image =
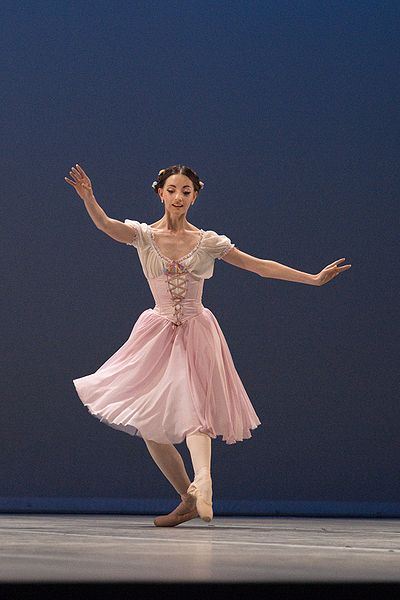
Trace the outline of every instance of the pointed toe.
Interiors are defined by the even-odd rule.
[[[209,475],[207,478],[203,477],[193,481],[187,489],[187,493],[196,499],[196,508],[199,516],[204,522],[209,522],[213,519],[212,496],[212,483],[211,478]]]

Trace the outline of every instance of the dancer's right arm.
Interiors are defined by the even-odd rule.
[[[91,181],[82,168],[78,164],[70,170],[70,174],[73,178],[73,181],[65,177],[66,182],[73,186],[78,194],[82,199],[88,212],[96,227],[117,241],[124,243],[131,243],[133,238],[135,237],[135,233],[130,225],[109,217],[96,201],[93,191]]]

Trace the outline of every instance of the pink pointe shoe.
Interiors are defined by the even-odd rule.
[[[196,506],[198,514],[203,521],[209,522],[213,519],[212,496],[212,480],[209,472],[205,472],[198,475],[190,485],[187,490],[187,493],[193,496],[196,500]]]
[[[182,501],[171,513],[157,517],[153,521],[156,526],[161,527],[173,527],[190,520],[199,517],[195,502],[189,494],[182,494],[181,497]]]

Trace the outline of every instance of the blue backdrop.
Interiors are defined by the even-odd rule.
[[[79,162],[91,178],[98,202],[111,218],[155,222],[164,213],[150,185],[161,168],[181,162],[195,169],[206,185],[187,217],[195,226],[228,235],[240,250],[314,274],[334,260],[344,257],[352,268],[323,287],[262,278],[217,260],[213,279],[206,281],[203,302],[216,315],[229,345],[237,369],[262,423],[250,440],[228,446],[219,439],[213,443],[212,466],[216,513],[399,515],[399,415],[397,302],[399,106],[399,3],[382,1],[348,2],[199,1],[22,1],[3,1],[0,6],[2,73],[2,310],[1,510],[158,512],[174,507],[178,497],[151,458],[143,441],[106,426],[88,413],[76,394],[71,379],[92,373],[126,341],[140,312],[155,305],[134,248],[117,242],[95,228],[75,191],[63,180],[72,165]],[[178,446],[192,475],[186,443]]]

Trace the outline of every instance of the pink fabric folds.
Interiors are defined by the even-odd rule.
[[[207,433],[214,438],[220,435],[228,445],[251,437],[250,431],[258,426],[260,422],[236,370],[228,345],[216,318],[210,310],[202,305],[201,298],[204,280],[187,273],[187,283],[184,296],[173,304],[164,274],[148,280],[155,302],[155,307],[144,310],[136,321],[128,339],[96,372],[73,380],[77,393],[89,412],[106,424],[127,433],[159,442],[177,444],[183,441],[188,434],[198,431]],[[180,323],[176,325],[176,304],[179,301]]]

